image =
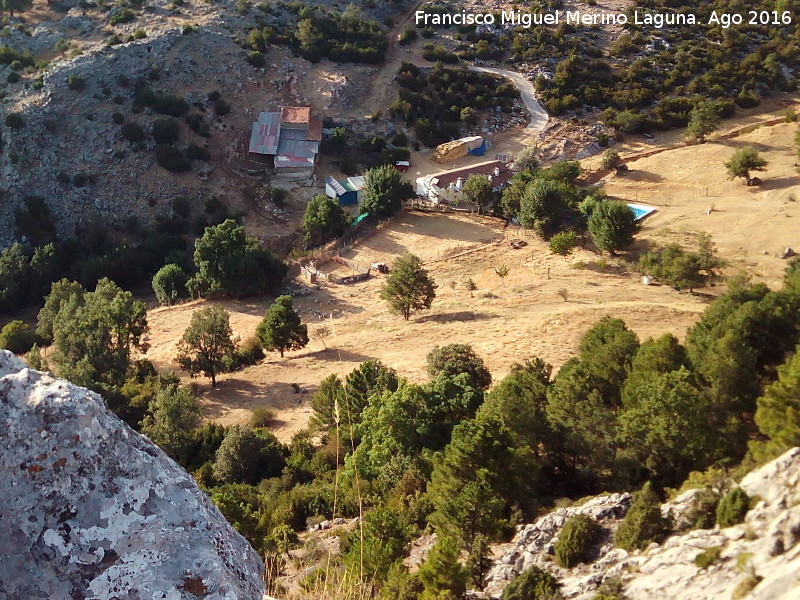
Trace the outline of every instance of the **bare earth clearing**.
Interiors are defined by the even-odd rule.
[[[346,374],[364,360],[377,357],[413,381],[425,381],[425,356],[434,346],[457,342],[472,344],[499,380],[513,362],[539,355],[557,367],[573,354],[583,332],[606,313],[623,318],[643,338],[669,331],[681,336],[704,306],[704,300],[661,287],[643,287],[636,276],[610,264],[603,269],[600,256],[583,249],[568,261],[550,254],[546,244],[513,227],[505,231],[499,221],[452,215],[405,213],[387,228],[371,237],[347,256],[360,262],[389,261],[407,249],[420,255],[440,287],[433,308],[406,321],[390,313],[378,296],[382,275],[351,286],[323,285],[309,296],[295,299],[313,338],[307,349],[288,353],[282,360],[272,353],[265,362],[241,372],[221,376],[219,386],[204,395],[208,417],[224,424],[244,423],[255,406],[275,408],[280,418],[275,433],[285,440],[306,424],[311,412],[308,393],[294,394],[292,382],[309,392],[329,373]],[[176,345],[194,310],[204,303],[196,302],[176,307],[156,309],[149,314],[152,347],[148,356],[162,367],[169,367],[176,353]],[[271,299],[222,303],[231,312],[234,332],[242,338],[251,335]],[[332,333],[326,350],[313,333],[323,314]],[[529,241],[524,249],[513,250],[505,237]],[[495,267],[505,264],[511,269],[504,282],[494,273]],[[462,283],[471,276],[479,289],[471,296]],[[476,250],[453,258],[444,258],[472,249]],[[559,295],[560,289],[566,290],[568,302]],[[572,268],[583,260],[585,269]]]
[[[697,295],[676,292],[665,286],[646,287],[622,259],[610,260],[584,248],[567,260],[551,255],[545,243],[515,227],[504,228],[500,220],[467,215],[407,212],[351,250],[347,257],[365,265],[375,261],[390,262],[407,249],[421,257],[439,286],[432,310],[415,315],[409,323],[390,313],[379,295],[383,275],[347,287],[323,284],[295,301],[308,325],[312,343],[301,351],[287,353],[282,360],[274,352],[261,364],[240,372],[221,376],[218,387],[203,394],[207,417],[227,425],[246,422],[253,408],[261,405],[275,410],[279,419],[273,431],[285,442],[306,425],[312,413],[309,399],[318,382],[332,372],[344,375],[366,359],[378,358],[412,381],[426,381],[425,356],[434,346],[457,342],[472,344],[498,380],[507,373],[511,363],[539,355],[557,368],[574,353],[582,334],[604,314],[622,318],[643,339],[669,331],[681,337],[720,288],[710,288]],[[733,139],[672,149],[629,163],[632,171],[623,178],[607,177],[606,187],[612,195],[657,206],[659,211],[647,219],[633,251],[674,240],[691,243],[693,231],[710,231],[723,258],[730,262],[729,275],[743,268],[757,278],[777,287],[786,262],[774,256],[786,246],[800,247],[800,229],[792,220],[800,216],[800,207],[792,195],[799,192],[792,139],[797,124],[765,126]],[[202,301],[150,311],[150,357],[161,367],[171,367],[179,338]],[[723,164],[736,147],[751,143],[770,161],[761,186],[754,189],[726,179]],[[222,302],[231,313],[234,333],[242,338],[251,336],[272,298]],[[778,112],[726,122],[722,133],[750,123],[761,123],[782,114]],[[325,348],[313,331],[324,322],[332,331]],[[620,146],[623,156],[640,154],[643,148],[636,143]],[[503,282],[494,270],[504,264],[511,270]],[[471,296],[463,284],[471,277],[479,288]],[[512,239],[524,239],[528,245],[515,251],[508,242]],[[345,268],[329,263],[326,268],[345,274]],[[585,166],[596,167],[597,157]]]

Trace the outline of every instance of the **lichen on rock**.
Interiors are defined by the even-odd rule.
[[[0,490],[0,600],[68,598],[135,600],[157,598],[168,600],[199,598],[219,600],[261,600],[264,592],[263,567],[258,555],[230,525],[188,474],[152,443],[115,417],[97,394],[26,367],[23,362],[0,349],[0,473],[4,482]]]

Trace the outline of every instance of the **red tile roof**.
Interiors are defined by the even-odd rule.
[[[281,123],[298,124],[309,123],[311,116],[311,107],[281,107],[280,111],[281,113]]]
[[[323,126],[322,121],[316,118],[312,117],[310,120],[308,128],[306,132],[305,139],[309,141],[322,141],[322,130]]]

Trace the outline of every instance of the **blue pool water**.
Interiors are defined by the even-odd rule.
[[[640,220],[652,213],[656,211],[656,208],[650,206],[632,203],[628,203],[628,206],[634,214],[636,222]]]

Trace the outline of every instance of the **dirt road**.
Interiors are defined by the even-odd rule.
[[[519,73],[503,69],[488,67],[472,66],[471,68],[475,70],[488,73],[509,79],[519,90],[521,94],[521,99],[531,116],[531,120],[525,130],[537,133],[544,130],[549,120],[549,116],[542,105],[536,98],[534,86],[525,76]]]

